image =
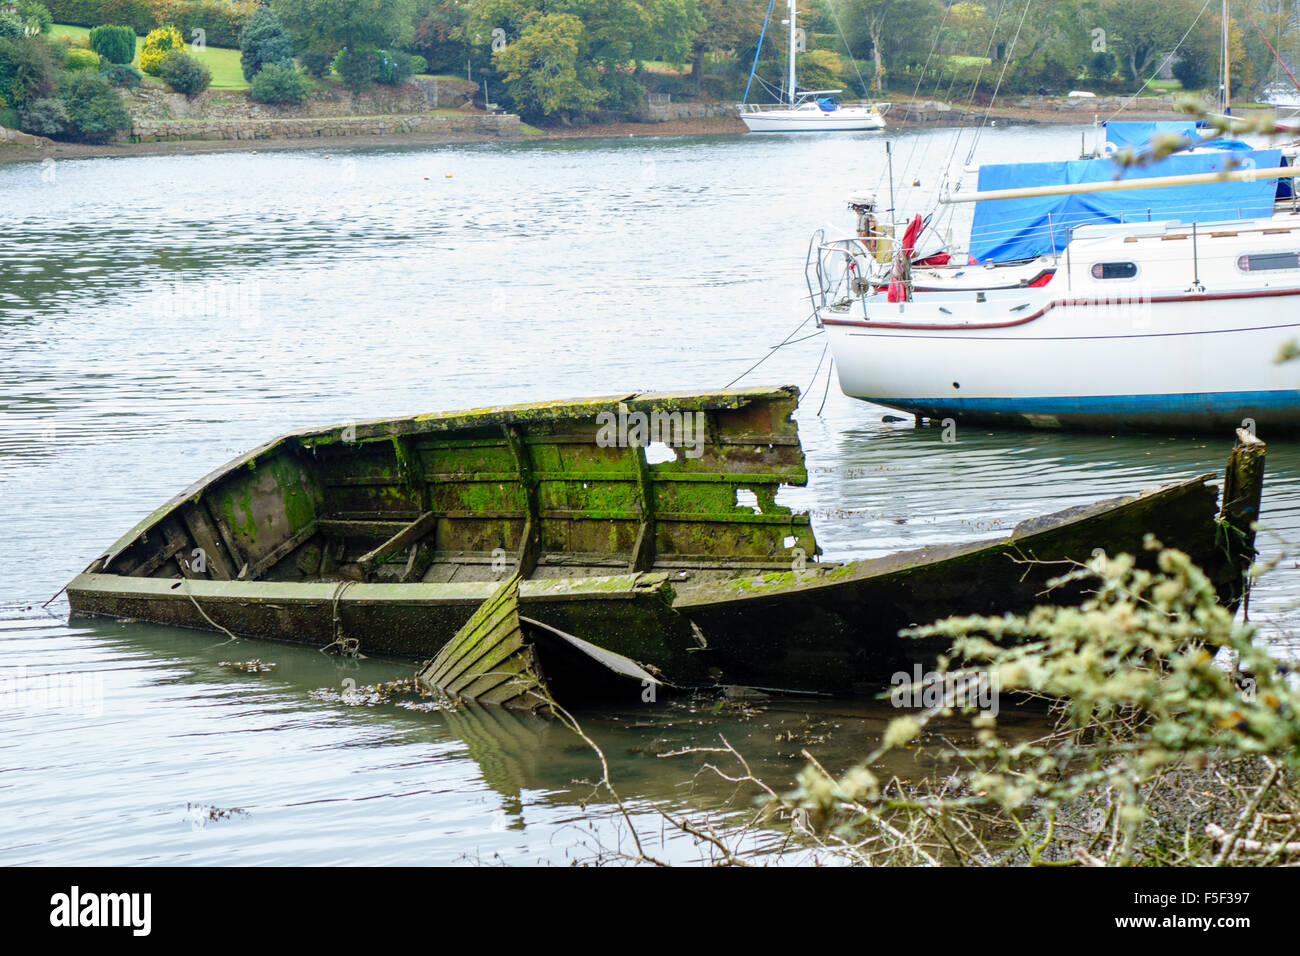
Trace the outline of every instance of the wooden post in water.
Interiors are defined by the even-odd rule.
[[[1220,532],[1232,566],[1238,575],[1233,585],[1232,606],[1236,605],[1245,595],[1247,584],[1246,577],[1255,559],[1255,526],[1260,514],[1266,455],[1266,444],[1249,431],[1243,428],[1237,430],[1237,442],[1229,457],[1222,494],[1220,516]]]

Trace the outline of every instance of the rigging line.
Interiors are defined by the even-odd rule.
[[[820,417],[824,409],[829,392],[830,384],[834,369],[834,357],[833,354],[828,370],[826,386],[821,405],[818,410],[818,416]]]
[[[814,386],[829,347],[829,341],[824,346],[824,347],[808,387],[804,392],[799,404],[801,405],[804,399],[811,391]]]
[[[948,180],[951,169],[951,159],[957,155],[957,151],[962,135],[966,128],[968,121],[967,111],[963,111],[962,118],[955,131],[949,153],[950,159],[941,181],[941,185]],[[999,4],[993,25],[990,30],[984,60],[991,63],[991,56],[1002,16],[1010,0],[1002,0]],[[982,62],[972,85],[967,107],[973,106],[986,63]],[[954,71],[954,79],[949,89],[949,97],[956,83],[956,75]]]
[[[1016,46],[1028,12],[1033,0],[1027,0],[1010,46],[1006,52],[1001,70],[990,101],[976,130],[966,161],[967,165],[972,161],[981,136],[999,92],[1007,68],[1010,64],[1012,55]]]
[[[774,0],[769,0],[765,17],[759,40],[756,46],[754,58],[751,68],[750,78],[747,82],[744,96],[742,98],[742,104],[747,102],[749,92],[754,76],[766,31],[773,5]]]
[[[904,122],[910,115],[912,106],[919,95],[919,89],[926,73],[951,10],[950,6],[945,8],[943,16],[940,23],[936,29],[933,41],[922,70],[918,77],[912,96],[912,101],[905,110],[903,116]],[[904,164],[903,171],[905,178],[911,167],[911,162],[916,150],[917,142],[921,137],[913,139],[912,147]],[[930,146],[927,140],[926,152]],[[922,162],[924,161],[925,152],[923,153]]]
[[[746,376],[769,358],[785,345],[790,343],[791,339],[814,316],[810,314],[802,320],[800,324],[791,331],[782,342],[773,347],[747,370],[727,384],[724,388],[730,388]]]
[[[1124,101],[1103,123],[1108,122],[1125,109],[1134,101],[1171,61],[1196,26],[1199,20],[1213,0],[1205,0],[1204,4],[1182,37],[1175,46],[1166,56],[1154,72],[1142,85],[1138,90]]]
[[[857,66],[857,62],[850,47],[839,20],[835,9],[836,4],[832,2],[827,4],[838,31],[840,38],[844,44],[847,55],[848,54],[850,61],[853,65],[861,88],[864,96],[869,96],[868,91],[864,80]]]
[[[1243,4],[1237,8],[1245,12],[1249,21],[1279,65],[1281,66],[1298,90],[1300,90],[1300,83],[1272,45],[1259,26],[1253,17],[1247,5]]]

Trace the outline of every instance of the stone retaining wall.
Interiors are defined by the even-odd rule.
[[[723,117],[739,118],[735,103],[711,102],[695,102],[673,103],[652,103],[648,105],[642,119],[646,121],[657,122],[686,119]]]
[[[319,117],[255,119],[136,120],[130,139],[140,142],[195,140],[245,140],[383,135],[422,134],[455,136],[464,134],[508,137],[519,136],[522,132],[519,117],[513,114],[443,115],[418,114],[405,116]]]

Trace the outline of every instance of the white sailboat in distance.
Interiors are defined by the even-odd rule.
[[[751,132],[800,132],[880,130],[886,126],[884,116],[891,104],[885,103],[841,104],[835,97],[843,90],[798,91],[796,77],[797,41],[796,0],[788,0],[788,80],[785,99],[780,104],[762,105],[743,102],[738,105],[741,118]],[[759,55],[755,52],[755,67]]]

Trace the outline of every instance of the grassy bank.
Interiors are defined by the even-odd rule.
[[[240,64],[240,50],[234,49],[208,47],[201,50],[188,50],[211,70],[213,78],[211,88],[218,90],[247,90],[249,85],[243,76]],[[85,27],[57,24],[50,29],[51,38],[69,37],[80,43],[86,42],[90,31]],[[132,64],[139,69],[139,55],[143,45],[143,38],[136,36],[136,57]],[[162,82],[155,78],[146,76],[145,81],[154,84]]]

